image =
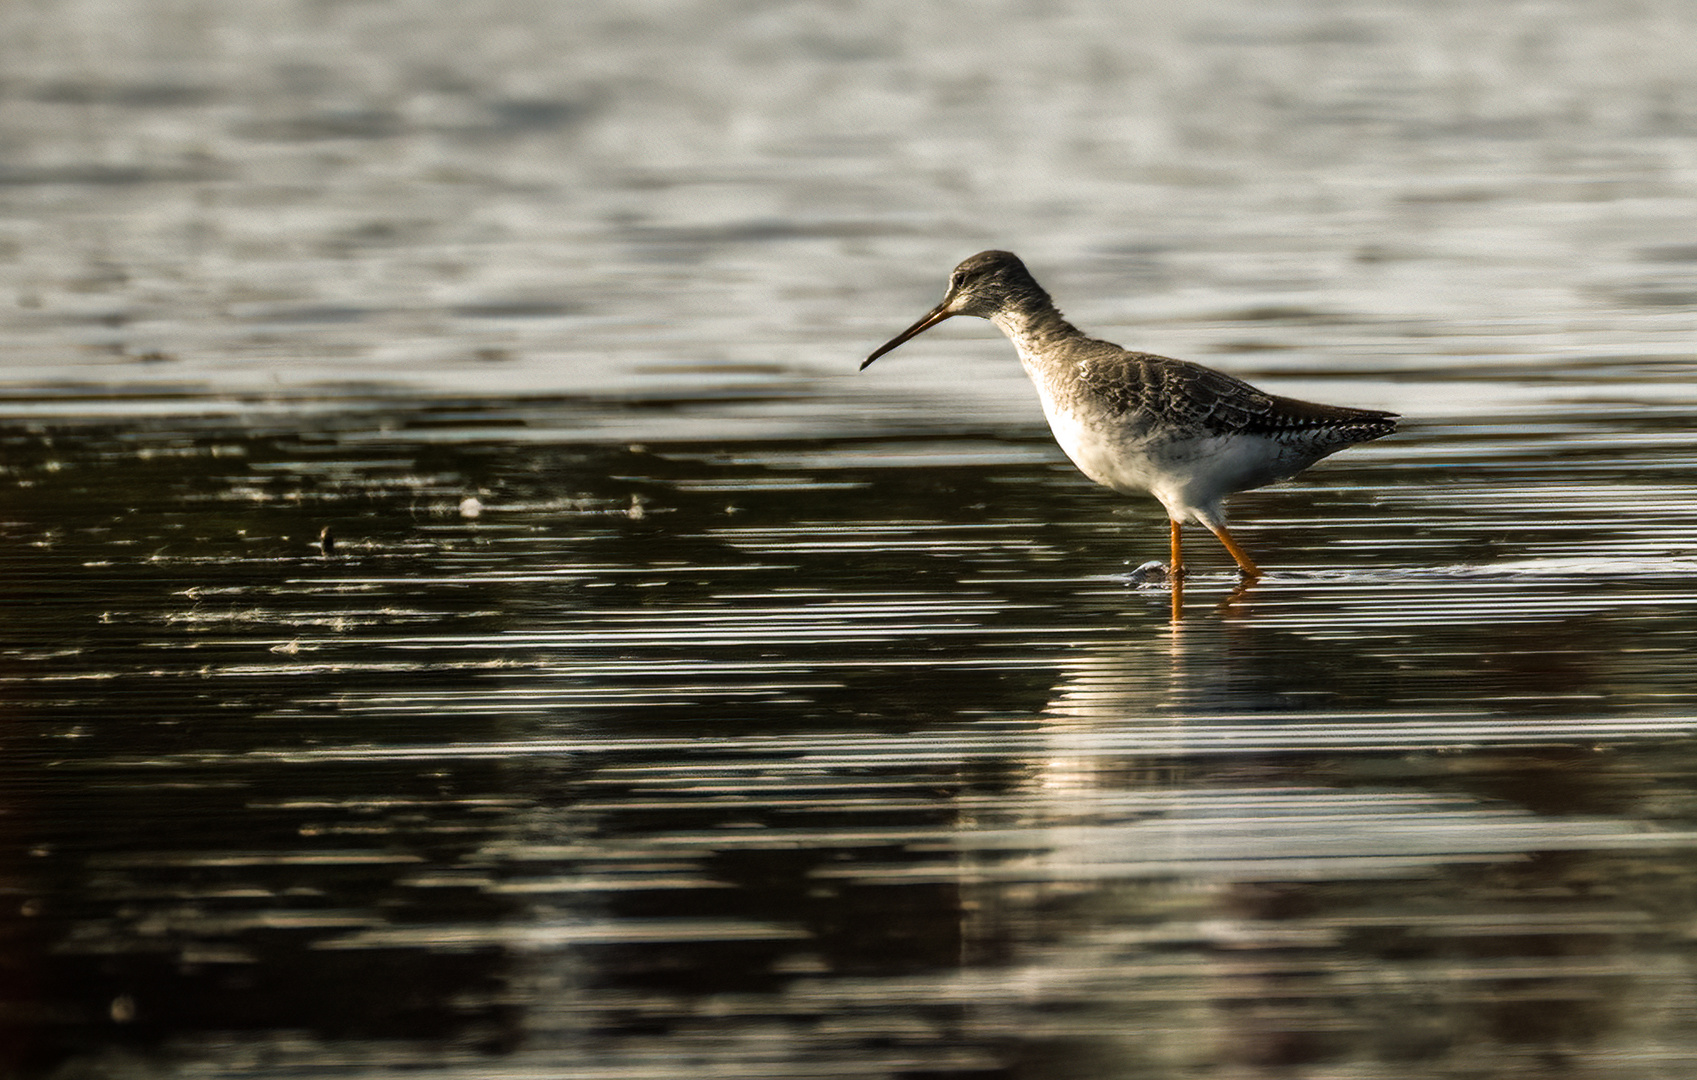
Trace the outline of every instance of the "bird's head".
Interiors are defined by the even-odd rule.
[[[1018,305],[1031,297],[1047,298],[1018,257],[1007,251],[992,250],[979,253],[961,262],[952,272],[947,292],[942,301],[921,319],[873,352],[861,365],[862,370],[881,356],[940,322],[957,315],[968,315],[991,319],[999,311]]]

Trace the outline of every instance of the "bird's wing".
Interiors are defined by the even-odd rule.
[[[1232,433],[1275,435],[1324,428],[1364,426],[1382,435],[1394,430],[1395,413],[1326,405],[1270,394],[1230,375],[1200,365],[1159,356],[1120,350],[1117,355],[1102,354],[1087,359],[1080,364],[1081,382],[1121,414],[1138,413],[1159,416],[1164,423],[1181,428],[1200,427],[1223,434]]]

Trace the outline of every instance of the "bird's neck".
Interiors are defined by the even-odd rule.
[[[1046,296],[1023,297],[1021,303],[1005,306],[989,318],[1013,342],[1027,368],[1039,365],[1044,358],[1058,356],[1064,343],[1083,337],[1082,333],[1065,319]]]

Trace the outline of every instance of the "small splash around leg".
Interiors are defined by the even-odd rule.
[[[1128,584],[1139,586],[1147,586],[1164,585],[1168,583],[1171,577],[1167,565],[1158,561],[1151,560],[1137,567],[1128,574],[1126,578]]]

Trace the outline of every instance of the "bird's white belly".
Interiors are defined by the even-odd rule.
[[[1146,435],[1117,426],[1093,423],[1090,417],[1058,409],[1048,409],[1047,413],[1052,433],[1064,452],[1085,475],[1098,483],[1126,493],[1152,493],[1163,476],[1149,452],[1149,439]]]
[[[1092,480],[1123,493],[1149,493],[1160,501],[1174,520],[1220,521],[1222,500],[1232,492],[1258,487],[1287,475],[1288,448],[1272,440],[1250,435],[1215,436],[1199,433],[1178,435],[1135,425],[1122,416],[1104,417],[1054,407],[1045,399],[1046,412],[1057,443],[1081,471]]]

